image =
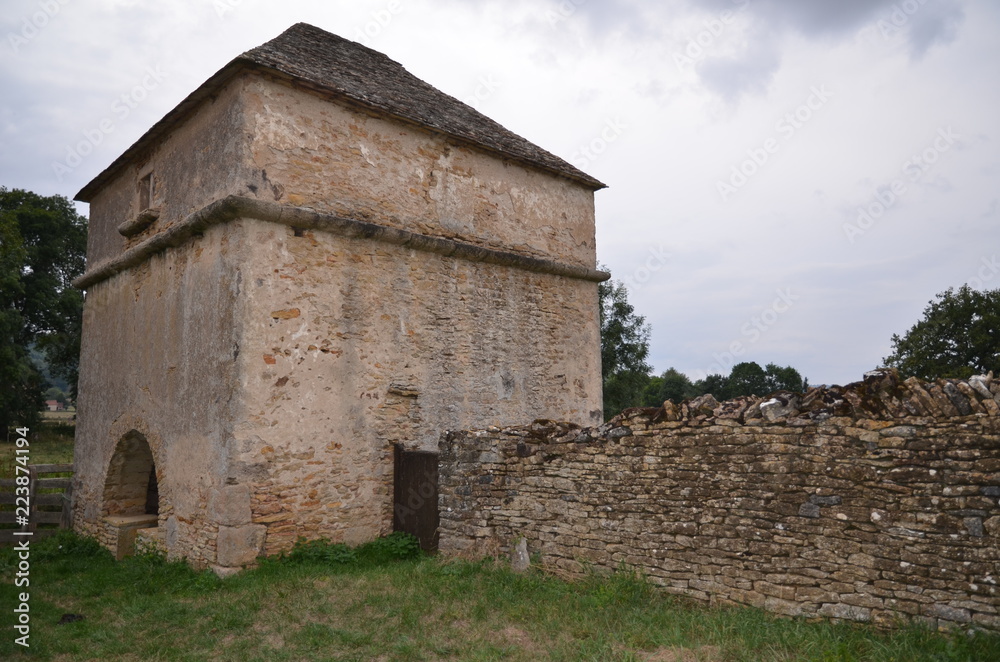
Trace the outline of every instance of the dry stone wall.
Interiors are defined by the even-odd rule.
[[[718,403],[709,396],[659,409],[632,410],[596,429],[543,421],[524,427],[447,433],[440,442],[441,549],[447,553],[473,553],[509,546],[521,536],[546,565],[581,574],[588,565],[610,569],[624,564],[641,570],[667,591],[706,601],[754,605],[781,614],[840,618],[889,625],[911,618],[932,624],[1000,629],[1000,405],[1000,385],[989,376],[935,382],[901,381],[895,371],[877,371],[853,385]]]

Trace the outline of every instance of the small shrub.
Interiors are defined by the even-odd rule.
[[[379,538],[358,548],[358,553],[376,562],[413,559],[419,557],[421,552],[419,541],[415,536],[403,532],[397,531],[385,537]]]
[[[296,564],[313,564],[350,567],[377,565],[402,560],[417,558],[421,552],[418,539],[411,535],[400,532],[396,532],[385,537],[380,538],[352,549],[341,543],[333,543],[326,539],[307,540],[300,537],[290,551],[276,558],[262,560],[262,565],[289,563]]]
[[[342,543],[332,543],[324,538],[310,540],[300,537],[296,542],[293,548],[284,558],[293,563],[309,563],[339,565],[348,565],[354,563],[357,559],[355,552]]]

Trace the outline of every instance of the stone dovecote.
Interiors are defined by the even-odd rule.
[[[601,422],[601,393],[597,283],[608,276],[595,268],[594,194],[603,184],[417,78],[379,52],[300,23],[273,40],[234,59],[170,112],[77,195],[92,206],[87,271],[76,284],[86,290],[76,457],[75,526],[112,546],[151,539],[174,555],[225,573],[287,548],[300,536],[358,543],[389,532],[401,515],[393,475],[401,452],[433,452],[443,431],[552,418],[585,424]]]

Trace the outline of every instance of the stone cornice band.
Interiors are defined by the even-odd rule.
[[[532,272],[549,274],[601,283],[611,276],[602,271],[475,245],[441,237],[433,237],[413,232],[308,209],[232,195],[197,210],[178,223],[130,248],[120,255],[97,264],[72,283],[79,289],[84,289],[140,264],[152,255],[183,244],[192,236],[203,233],[210,226],[242,218],[249,218],[281,224],[296,228],[319,230],[351,238],[367,239],[450,257],[517,268]]]

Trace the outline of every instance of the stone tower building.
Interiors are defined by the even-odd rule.
[[[399,528],[415,531],[431,547],[436,520],[436,448],[441,432],[548,419],[599,423],[602,408],[597,283],[608,276],[595,269],[594,193],[603,184],[417,78],[380,53],[306,24],[297,24],[273,40],[234,59],[172,110],[76,196],[91,205],[88,270],[76,284],[86,291],[75,465],[75,527],[125,554],[136,535],[155,538],[171,554],[224,573],[291,546],[298,536],[358,543]]]

